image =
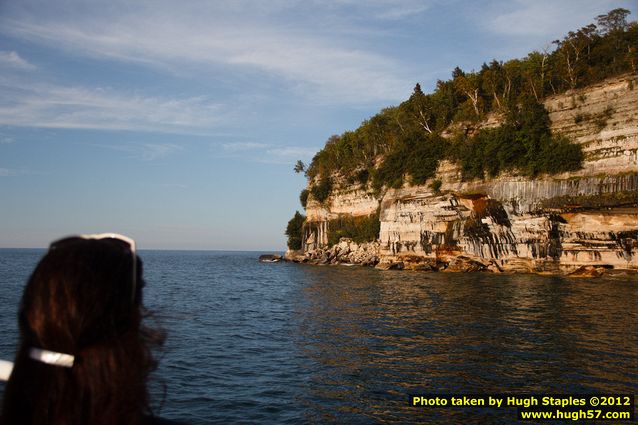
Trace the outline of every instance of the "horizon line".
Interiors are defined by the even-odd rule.
[[[196,252],[266,252],[264,251],[273,252],[285,252],[286,249],[260,249],[256,250],[254,249],[206,249],[184,248],[143,248],[137,250],[137,252],[152,251],[173,251]],[[49,247],[6,247],[0,246],[0,250],[47,250]]]

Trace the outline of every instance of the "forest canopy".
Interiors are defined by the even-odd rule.
[[[553,49],[531,52],[525,58],[484,63],[478,71],[467,72],[457,67],[448,81],[439,80],[433,93],[425,94],[417,83],[411,96],[398,106],[386,108],[364,122],[355,130],[331,137],[304,170],[310,182],[310,195],[320,202],[328,197],[335,176],[346,179],[350,183],[371,184],[373,188],[399,187],[407,181],[412,184],[423,184],[434,175],[440,160],[447,159],[461,165],[464,179],[493,177],[508,169],[529,176],[574,170],[581,167],[583,156],[580,146],[551,134],[548,114],[541,102],[545,97],[596,83],[613,76],[637,72],[638,58],[638,23],[628,21],[629,10],[618,8],[595,18],[596,22],[568,33],[563,39],[552,41]],[[503,123],[501,127],[476,131],[472,135],[457,134],[450,139],[442,136],[455,123],[478,123],[490,115],[498,115]],[[302,202],[309,200],[306,192]]]

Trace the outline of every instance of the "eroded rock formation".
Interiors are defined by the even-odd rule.
[[[400,189],[391,189],[377,195],[365,187],[340,185],[323,204],[311,201],[307,205],[304,248],[300,258],[331,262],[377,264],[382,268],[402,268],[457,271],[509,271],[594,274],[611,269],[638,270],[638,114],[638,76],[622,76],[588,88],[549,98],[544,102],[551,118],[553,132],[563,134],[581,145],[585,154],[584,167],[576,172],[531,179],[514,175],[502,175],[495,179],[462,181],[460,170],[456,165],[442,161],[436,176],[443,183],[436,192],[426,186],[405,186]],[[356,216],[372,214],[379,210],[380,234],[377,242],[368,245],[364,261],[355,256],[340,256],[330,250],[355,252],[348,240],[338,249],[328,246],[329,221],[345,214]]]

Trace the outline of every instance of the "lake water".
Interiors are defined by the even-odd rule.
[[[408,393],[638,393],[638,282],[632,278],[571,279],[525,275],[458,274],[381,271],[356,267],[258,263],[258,253],[161,251],[141,251],[147,284],[145,300],[169,335],[153,385],[156,411],[162,416],[197,424],[319,424],[420,423],[515,424],[516,409],[459,408],[453,409],[412,408],[408,404]],[[23,285],[43,250],[0,250],[0,358],[12,359],[16,342],[16,312]]]

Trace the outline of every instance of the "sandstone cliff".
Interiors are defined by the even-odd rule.
[[[611,269],[638,270],[638,106],[638,76],[626,75],[583,89],[548,98],[544,103],[550,115],[552,131],[565,135],[582,146],[586,156],[583,168],[576,172],[531,179],[514,175],[504,175],[488,180],[462,181],[459,167],[444,160],[440,165],[436,176],[443,183],[438,191],[426,186],[407,186],[376,194],[366,187],[341,185],[335,188],[326,202],[322,204],[310,200],[307,206],[307,221],[304,231],[304,258],[321,259],[326,262],[379,262],[379,267],[443,270],[482,270],[569,273],[586,266],[595,273]],[[362,249],[359,243],[351,250],[352,241],[342,241],[341,247],[328,247],[329,221],[343,215],[361,216],[379,211],[380,231],[377,243],[365,245],[364,261],[352,253]],[[339,252],[347,252],[349,257],[340,258]]]

